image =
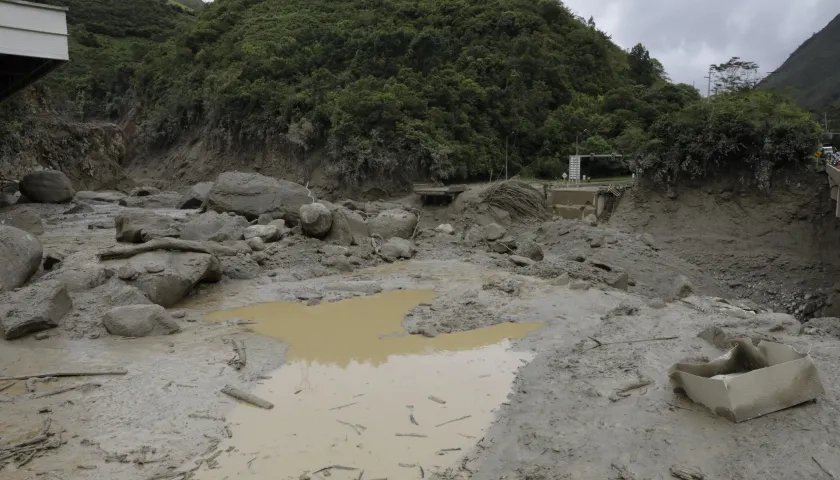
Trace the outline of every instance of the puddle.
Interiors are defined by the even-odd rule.
[[[310,307],[292,303],[269,303],[211,313],[208,317],[214,320],[237,318],[259,322],[250,326],[254,332],[279,338],[288,344],[287,363],[252,392],[276,404],[272,410],[262,410],[241,404],[226,416],[234,436],[222,443],[217,469],[200,471],[200,479],[218,480],[246,475],[255,479],[298,479],[306,471],[313,479],[356,480],[364,469],[363,478],[415,479],[429,476],[456,465],[460,457],[469,451],[492,423],[495,409],[505,402],[517,369],[532,358],[531,353],[511,351],[508,338],[520,338],[543,326],[539,324],[502,324],[487,328],[429,338],[402,335],[402,319],[409,309],[434,297],[432,290],[390,292]],[[314,472],[332,464],[356,469]],[[443,405],[430,399],[430,395],[444,401]]]

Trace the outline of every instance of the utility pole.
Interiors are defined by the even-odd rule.
[[[508,143],[509,135],[506,136],[505,145],[505,176],[506,182],[508,179]]]
[[[708,76],[704,77],[704,78],[708,79],[707,94],[707,101],[711,102],[710,101],[711,97],[711,88],[712,72],[712,68],[710,65]]]

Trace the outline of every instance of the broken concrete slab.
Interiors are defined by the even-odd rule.
[[[800,404],[817,398],[825,392],[816,366],[808,353],[800,353],[790,346],[773,342],[761,341],[756,348],[750,339],[735,340],[736,346],[719,358],[703,364],[678,363],[669,368],[669,377],[675,387],[682,390],[695,402],[705,406],[717,415],[737,423]]]
[[[9,292],[0,296],[0,332],[5,340],[15,339],[34,332],[56,327],[73,306],[66,287],[61,281],[46,281],[34,284],[14,292]]]

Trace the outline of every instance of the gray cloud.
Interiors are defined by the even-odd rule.
[[[586,18],[593,16],[598,28],[608,33],[618,45],[628,49],[640,41],[662,62],[672,79],[677,82],[692,83],[705,92],[705,76],[710,64],[723,62],[734,56],[759,63],[762,74],[778,68],[797,47],[814,33],[820,30],[840,12],[840,3],[836,0],[564,0],[565,4],[574,12]]]

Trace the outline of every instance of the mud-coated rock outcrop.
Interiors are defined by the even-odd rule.
[[[368,245],[370,233],[368,225],[361,215],[345,207],[338,207],[332,210],[332,224],[330,230],[324,240],[347,246],[354,245]]]
[[[41,215],[30,206],[20,205],[14,205],[0,210],[0,224],[15,227],[35,235],[40,235],[44,233],[44,227]]]
[[[417,216],[410,212],[400,209],[389,209],[381,212],[374,217],[368,219],[367,224],[371,234],[377,234],[384,239],[388,239],[395,237],[407,239],[411,238],[418,221]]]
[[[208,193],[205,205],[207,209],[219,212],[233,212],[244,216],[250,220],[257,219],[261,214],[270,213],[276,218],[281,218],[296,223],[299,219],[299,211],[301,206],[312,202],[305,187],[296,183],[278,179],[254,173],[226,172],[220,175]]]
[[[58,326],[63,317],[72,309],[72,302],[69,296],[65,285],[58,281],[46,281],[31,285],[14,292],[10,292],[0,295],[0,332],[5,340],[11,340],[28,334]]]
[[[238,240],[242,238],[244,230],[249,226],[248,220],[239,215],[227,213],[220,213],[213,211],[209,211],[193,217],[183,225],[180,231],[180,238],[187,240],[202,241],[213,241],[217,242],[232,241]]]
[[[28,174],[22,178],[19,184],[20,191],[24,195],[31,201],[37,203],[65,203],[71,201],[75,195],[75,191],[70,180],[63,172],[55,170],[44,170]]]
[[[105,313],[102,319],[104,325],[109,334],[127,337],[138,337],[166,335],[181,331],[177,323],[164,308],[158,305],[128,305],[115,307]]]
[[[173,218],[165,215],[161,215],[147,210],[139,209],[128,209],[118,214],[115,218],[116,234],[116,240],[119,242],[136,243],[143,243],[155,238],[170,236],[177,236],[180,234],[179,227]]]
[[[171,307],[188,295],[197,284],[207,282],[216,282],[220,280],[222,275],[220,262],[215,256],[205,253],[191,252],[151,251],[134,256],[124,262],[124,266],[119,267],[118,275],[128,284],[141,290],[153,303],[166,307]]]
[[[178,201],[177,208],[182,209],[197,209],[202,206],[214,184],[214,182],[201,182],[192,186]]]
[[[40,242],[34,235],[14,227],[0,225],[0,292],[20,287],[36,273],[40,267],[43,255],[43,248]]]

